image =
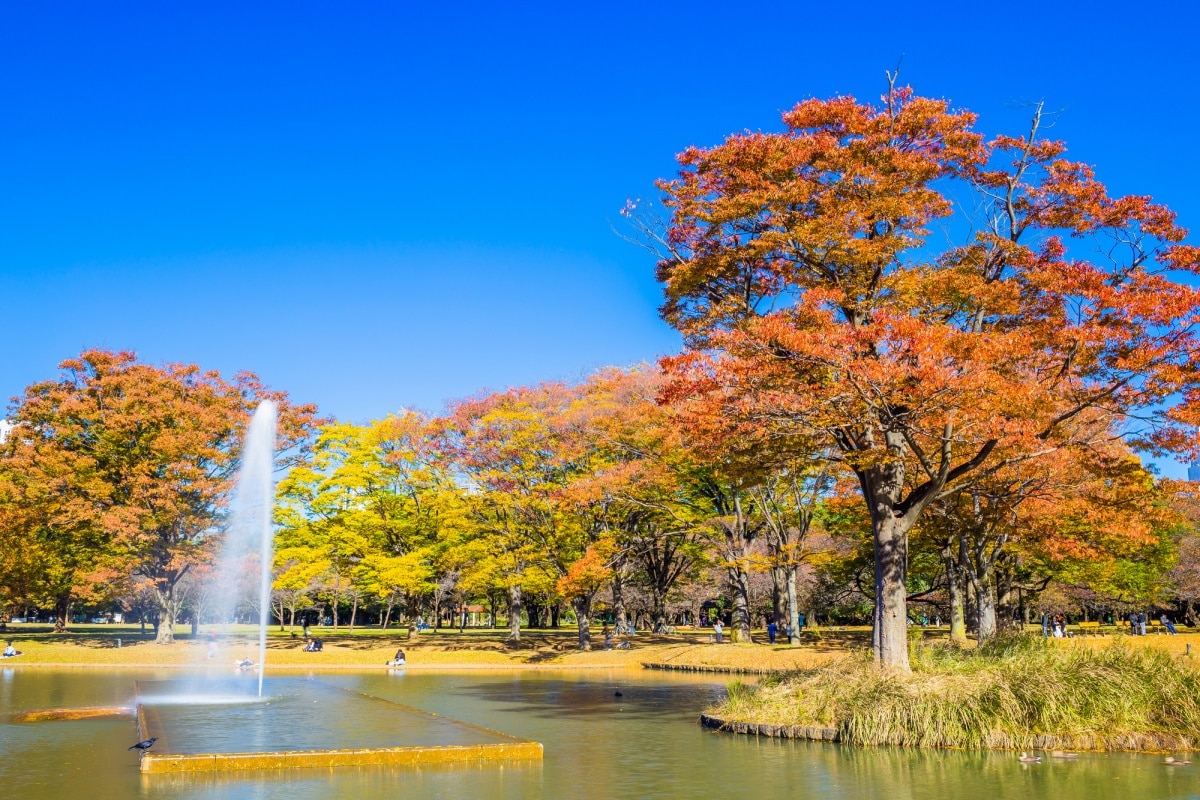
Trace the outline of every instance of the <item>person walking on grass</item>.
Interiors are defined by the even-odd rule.
[[[714,624],[715,643],[723,643],[723,626],[721,621],[718,617]]]
[[[1147,634],[1147,630],[1148,614],[1145,612],[1139,612],[1139,635],[1144,636]]]
[[[767,626],[767,630],[770,644],[775,644],[778,631],[778,624],[772,619]]]

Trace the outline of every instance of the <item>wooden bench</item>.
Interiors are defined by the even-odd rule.
[[[1102,635],[1100,629],[1101,623],[1098,621],[1092,621],[1088,622],[1081,622],[1077,624],[1081,635]]]

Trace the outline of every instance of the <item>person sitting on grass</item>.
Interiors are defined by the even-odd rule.
[[[14,649],[13,641],[9,640],[2,656],[4,658],[9,658],[19,656],[23,653]]]
[[[402,649],[398,649],[393,659],[385,664],[388,666],[404,666],[406,663],[406,659],[404,651]]]
[[[243,657],[243,658],[235,662],[235,665],[238,670],[249,669],[254,666],[254,662],[248,657]]]
[[[307,652],[318,652],[322,651],[323,644],[321,639],[318,637],[312,637],[304,649]]]

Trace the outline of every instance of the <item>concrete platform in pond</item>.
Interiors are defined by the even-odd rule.
[[[256,696],[257,678],[214,682],[171,681],[137,682],[139,737],[158,737],[152,751],[141,757],[141,772],[185,772],[381,765],[410,765],[542,759],[542,744],[317,681],[297,678],[267,679],[262,699]]]

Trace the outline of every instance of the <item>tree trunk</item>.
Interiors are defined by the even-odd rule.
[[[523,604],[522,589],[521,585],[514,585],[509,588],[509,642],[520,642],[521,620],[521,616]]]
[[[731,641],[738,643],[752,643],[749,597],[748,575],[739,564],[729,568],[730,587],[733,594],[733,607],[731,625]]]
[[[556,602],[550,608],[550,627],[557,630],[560,626],[561,605]]]
[[[884,666],[909,671],[906,603],[907,533],[901,521],[890,514],[885,515],[873,514],[874,551],[875,555],[875,601],[873,635],[873,648],[876,662]]]
[[[994,574],[990,571],[979,577],[975,584],[978,619],[978,642],[983,642],[995,637],[997,630],[996,605],[996,596],[994,578]]]
[[[658,591],[657,587],[651,587],[652,611],[653,620],[651,626],[651,631],[656,631],[666,624],[666,600],[665,593]]]
[[[624,576],[621,569],[614,570],[612,591],[615,626],[618,631],[625,630],[627,619],[627,614],[624,595]]]
[[[573,598],[572,605],[576,615],[578,634],[578,648],[585,651],[591,650],[590,627],[590,617],[592,602],[592,597],[590,595]]]
[[[530,601],[526,603],[526,611],[530,629],[544,628],[543,613],[544,608],[543,604]]]
[[[161,645],[174,643],[174,633],[175,611],[173,600],[173,585],[163,590],[157,590],[156,595],[158,599],[158,618],[155,643]]]
[[[781,623],[787,618],[786,607],[786,594],[785,585],[786,581],[785,568],[781,566],[775,566],[771,568],[772,587],[771,596],[772,606],[771,615],[767,622]]]
[[[56,603],[55,614],[56,623],[54,627],[56,632],[66,629],[69,622],[69,615],[71,602],[69,593],[59,597]]]
[[[947,543],[942,552],[946,573],[949,597],[949,609],[950,641],[954,644],[963,644],[967,643],[962,579],[962,571],[959,566],[959,561],[952,544]]]
[[[785,569],[785,584],[787,607],[787,613],[789,637],[789,644],[800,645],[799,613],[796,584],[798,568],[793,564],[789,564]]]
[[[353,631],[355,624],[358,602],[359,598],[356,592],[352,599],[352,611],[349,623],[349,630]]]

